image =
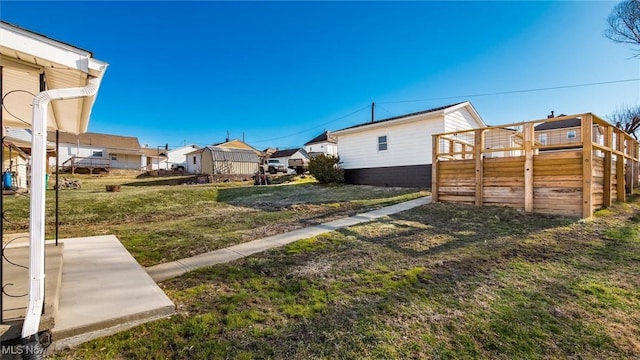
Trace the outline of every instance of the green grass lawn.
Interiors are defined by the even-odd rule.
[[[197,185],[178,185],[188,179],[183,177],[135,179],[131,177],[108,176],[104,177],[76,176],[82,183],[82,190],[60,190],[60,238],[115,234],[143,267],[191,256],[322,222],[426,195],[428,192],[409,189],[341,185],[337,186],[320,186],[309,177],[303,178],[287,176],[278,177],[280,185],[252,186],[252,182],[224,183]],[[25,196],[4,197],[5,233],[28,231],[29,198]],[[54,237],[54,191],[50,189],[47,193],[46,237]],[[105,192],[106,184],[121,185],[121,192]]]
[[[306,240],[227,264],[202,269],[160,284],[177,305],[177,314],[171,318],[154,322],[56,354],[54,358],[177,359],[514,359],[560,358],[591,359],[640,359],[640,197],[599,212],[589,220],[520,213],[511,209],[439,204],[431,204],[375,221]],[[270,204],[269,196],[259,192],[239,195],[247,190],[230,189],[227,201],[243,209],[248,196]]]

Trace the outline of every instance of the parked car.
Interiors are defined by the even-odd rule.
[[[300,158],[301,159],[289,159],[288,161],[289,169],[291,169],[295,170],[296,174],[300,175],[304,173],[308,168],[309,160]]]
[[[279,159],[267,159],[267,161],[263,166],[265,172],[269,172],[271,174],[275,174],[278,172],[287,173],[287,166],[283,163],[281,163]]]

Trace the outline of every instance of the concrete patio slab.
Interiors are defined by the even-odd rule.
[[[5,287],[6,294],[3,295],[3,304],[2,315],[3,323],[0,327],[0,342],[20,337],[23,323],[28,303],[29,279],[29,248],[25,242],[10,243],[4,251],[3,266],[3,279],[2,283]],[[58,307],[59,292],[61,285],[61,279],[63,263],[63,243],[56,247],[52,243],[45,246],[46,265],[44,313],[41,318],[39,330],[51,329],[54,325],[55,317]]]
[[[114,235],[94,237],[64,239],[64,261],[58,311],[54,327],[52,331],[53,342],[52,346],[53,350],[75,345],[98,337],[112,334],[148,321],[173,315],[176,307],[123,246]]]

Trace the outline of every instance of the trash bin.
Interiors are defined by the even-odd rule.
[[[3,189],[10,189],[12,188],[13,180],[13,176],[11,172],[9,171],[5,171],[3,174],[2,180],[3,184]]]

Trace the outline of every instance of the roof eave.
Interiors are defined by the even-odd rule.
[[[444,110],[438,110],[432,112],[417,114],[386,121],[379,121],[370,123],[335,131],[332,131],[332,134],[337,136],[360,132],[362,131],[371,130],[382,127],[388,126],[391,124],[396,125],[408,123],[440,116],[444,114]]]

